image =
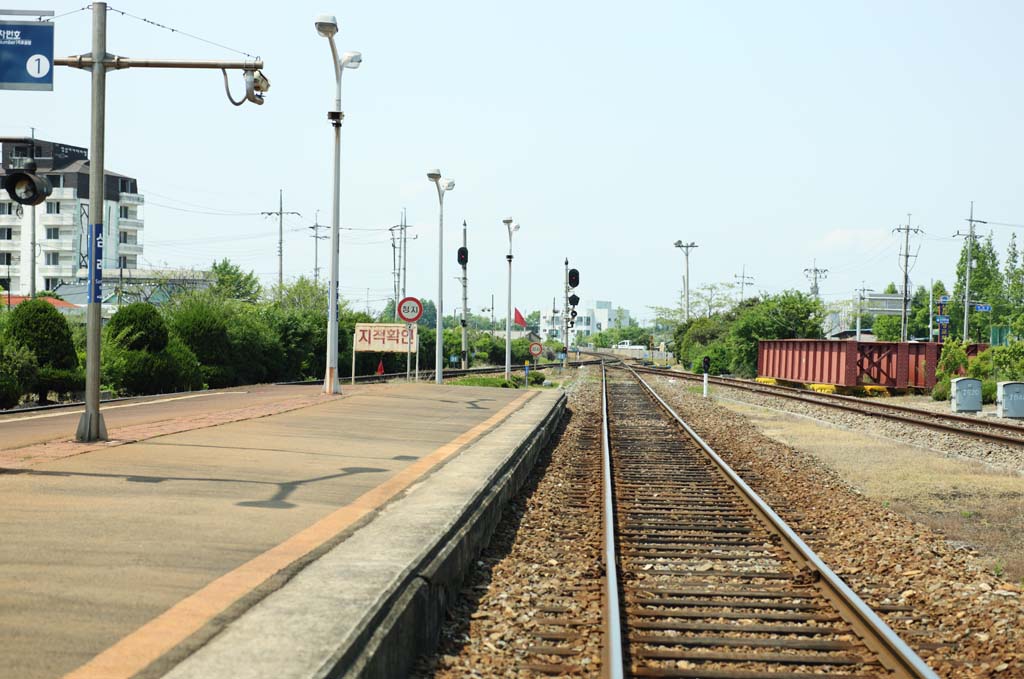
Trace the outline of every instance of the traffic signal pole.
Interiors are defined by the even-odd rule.
[[[568,335],[569,327],[569,304],[568,299],[570,292],[568,259],[566,258],[564,264],[565,268],[564,277],[564,293],[563,316],[563,344],[565,350],[563,354],[562,365],[563,370],[567,368],[568,360],[569,339]]]
[[[461,346],[461,363],[462,369],[468,369],[468,339],[467,335],[468,329],[468,276],[467,272],[468,258],[467,235],[467,224],[464,219],[463,226],[463,247],[466,253],[462,265],[462,283],[463,291]]]
[[[239,62],[235,61],[141,60],[107,54],[107,3],[95,1],[92,5],[93,16],[92,31],[92,49],[90,54],[54,59],[54,66],[66,66],[92,71],[89,197],[89,230],[87,235],[88,271],[88,284],[85,410],[80,419],[76,433],[77,441],[88,442],[108,439],[107,430],[99,408],[100,396],[100,371],[103,233],[104,217],[104,166],[106,73],[108,69],[144,68],[188,68],[224,70],[226,87],[226,69],[240,69],[246,72],[247,90],[246,100],[262,104],[262,93],[268,85],[263,79],[262,84],[256,85],[255,72],[264,66],[261,60]]]

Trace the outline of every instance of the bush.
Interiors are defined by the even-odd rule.
[[[110,336],[126,349],[141,351],[160,352],[167,346],[168,340],[167,325],[157,309],[152,305],[140,302],[121,307],[112,317],[107,327]]]
[[[85,372],[78,368],[57,368],[50,366],[40,366],[36,383],[32,390],[38,394],[40,405],[48,402],[49,393],[56,393],[59,399],[67,396],[73,392],[85,390]]]
[[[108,345],[103,356],[103,371],[106,382],[119,393],[126,395],[141,395],[192,390],[202,388],[203,380],[198,361],[189,348],[172,335],[163,351],[154,352],[128,349],[114,342]]]
[[[8,340],[0,343],[0,408],[5,409],[16,406],[23,395],[29,391],[36,383],[38,374],[38,366],[34,354],[23,346],[13,341]]]
[[[21,303],[11,311],[7,321],[7,335],[33,352],[40,367],[46,367],[56,369],[74,369],[78,367],[78,358],[73,345],[69,326],[65,317],[50,304],[42,299],[33,299]]]
[[[995,404],[997,393],[997,383],[993,380],[982,380],[982,402],[986,404]]]
[[[542,372],[535,370],[531,370],[529,374],[529,385],[542,385],[546,378]]]
[[[949,376],[937,378],[936,384],[931,391],[931,397],[937,401],[946,401],[950,399],[951,393],[951,384]]]

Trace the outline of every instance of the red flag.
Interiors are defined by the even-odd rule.
[[[525,328],[528,325],[525,319],[522,315],[518,308],[515,308],[514,323],[515,324]]]
[[[379,362],[376,372],[377,375],[383,375],[385,372],[382,360],[382,358]]]

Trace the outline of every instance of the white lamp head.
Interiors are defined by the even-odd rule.
[[[520,228],[520,226],[517,222],[512,228],[512,233],[517,232]]]
[[[342,68],[358,69],[362,62],[362,57],[360,52],[356,51],[345,52],[342,58],[341,63]]]
[[[449,191],[455,189],[455,184],[454,180],[450,179],[445,179],[442,183],[442,187],[445,191]]]
[[[326,38],[332,38],[338,31],[338,25],[334,15],[320,15],[316,18],[315,23],[316,29],[319,35]]]
[[[513,220],[512,218],[507,218],[502,220],[503,222],[506,226],[510,226],[512,224]]]
[[[441,174],[439,169],[432,169],[427,171],[427,176],[429,180],[436,183],[440,180]]]
[[[681,240],[677,240],[674,244],[675,247],[680,247],[680,249],[683,245],[682,241]]]

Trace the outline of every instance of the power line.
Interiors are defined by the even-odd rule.
[[[186,32],[179,29],[176,29],[146,18],[137,16],[123,10],[108,6],[108,10],[119,13],[124,16],[132,18],[159,28],[191,38],[195,40],[253,58],[258,60],[258,56],[217,43]]]

